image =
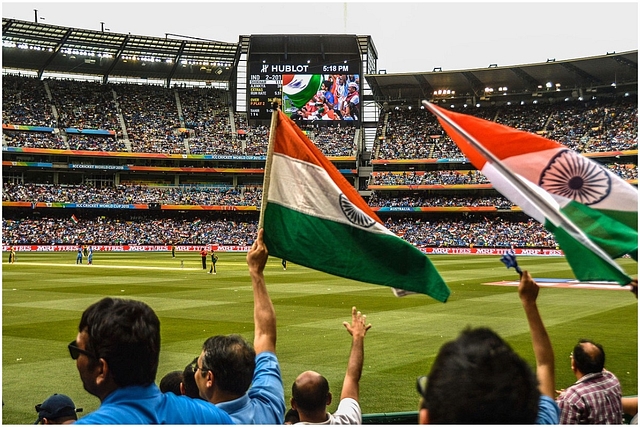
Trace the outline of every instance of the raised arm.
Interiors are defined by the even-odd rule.
[[[532,279],[528,271],[523,271],[518,290],[521,301],[528,321],[537,367],[536,371],[539,383],[539,388],[541,393],[555,399],[555,363],[553,350],[550,339],[540,316],[536,302],[539,290],[537,283]]]
[[[257,238],[247,254],[247,262],[252,283],[254,298],[254,329],[255,327],[254,348],[257,354],[267,351],[275,353],[276,343],[276,318],[275,311],[267,290],[263,273],[268,257],[268,251],[263,240],[263,235],[264,229],[259,229]]]
[[[344,380],[340,399],[349,398],[359,401],[359,382],[362,372],[364,357],[364,338],[367,331],[371,328],[371,324],[366,325],[366,316],[356,310],[356,307],[352,307],[352,319],[351,323],[343,322],[343,324],[352,336],[352,344],[347,369]]]

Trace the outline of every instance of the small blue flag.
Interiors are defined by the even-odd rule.
[[[500,260],[506,265],[507,269],[511,268],[515,268],[516,272],[517,272],[521,275],[522,275],[522,271],[517,264],[515,252],[511,251],[509,251],[502,256]]]

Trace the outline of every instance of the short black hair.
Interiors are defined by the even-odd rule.
[[[197,369],[197,363],[198,357],[196,357],[183,369],[183,377],[182,382],[184,389],[185,395],[194,398],[201,398],[197,384],[195,380],[195,373]]]
[[[88,337],[86,350],[106,360],[115,383],[120,387],[135,385],[147,386],[154,382],[157,372],[160,348],[160,322],[154,311],[144,302],[132,300],[106,297],[88,307],[82,315],[79,326],[79,332],[87,331]]]
[[[493,331],[488,328],[467,328],[461,332],[458,338],[443,345],[440,350],[429,374],[422,407],[428,408],[430,422],[438,424],[534,424],[537,417],[540,393],[536,376],[527,362],[517,355],[507,343]]]
[[[203,345],[204,354],[203,361],[203,368],[211,370],[214,375],[217,386],[223,391],[239,395],[243,395],[249,388],[252,381],[255,368],[255,360],[256,354],[252,345],[245,340],[242,336],[235,334],[229,335],[219,335],[208,338]]]
[[[181,396],[180,385],[183,381],[183,371],[177,370],[168,373],[163,376],[160,382],[159,386],[160,390],[164,393],[171,392],[178,396]]]
[[[580,339],[578,343],[574,347],[572,355],[574,360],[574,365],[581,373],[586,374],[602,372],[605,364],[605,353],[602,345],[587,339]],[[597,351],[585,351],[583,344],[591,344],[596,347]]]

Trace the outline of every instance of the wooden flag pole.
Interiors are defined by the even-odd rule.
[[[275,100],[273,104],[273,110],[270,128],[269,140],[265,165],[263,182],[262,197],[259,220],[258,229],[263,228],[264,214],[267,203],[269,185],[270,181],[270,174],[276,134],[278,122],[280,104],[279,100]]]

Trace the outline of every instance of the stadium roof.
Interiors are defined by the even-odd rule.
[[[376,101],[394,103],[404,102],[413,104],[423,99],[432,100],[440,97],[433,92],[444,91],[441,96],[452,98],[495,98],[500,93],[499,88],[508,88],[508,94],[544,96],[548,91],[552,94],[558,91],[609,92],[615,90],[630,90],[637,93],[638,71],[638,50],[620,53],[609,53],[605,55],[571,60],[557,61],[550,59],[544,63],[499,67],[495,63],[484,69],[474,69],[454,71],[443,71],[436,69],[430,72],[399,74],[375,74],[366,76]],[[454,91],[454,96],[448,91]],[[494,92],[484,90],[488,88]]]
[[[3,18],[2,30],[3,48],[3,68],[12,68],[38,71],[40,77],[44,72],[95,75],[102,75],[105,81],[109,76],[120,76],[169,80],[229,81],[239,54],[239,44],[200,39],[169,34],[164,38],[115,33],[58,26]]]
[[[230,83],[234,80],[241,53],[248,53],[252,56],[280,54],[285,61],[288,56],[313,55],[321,59],[335,55],[357,56],[365,53],[375,60],[378,56],[370,36],[336,35],[263,35],[239,36],[239,43],[222,42],[169,34],[162,38],[74,28],[3,18],[3,68],[36,71],[40,77],[45,73],[79,74],[101,76],[105,82],[110,77],[127,77],[163,80],[167,82],[179,80]],[[380,103],[418,105],[424,99],[430,100],[461,99],[468,101],[508,100],[504,93],[518,97],[586,96],[588,92],[607,93],[626,91],[637,93],[638,70],[637,66],[638,52],[636,50],[586,58],[558,61],[550,59],[544,63],[500,67],[494,64],[482,69],[447,71],[436,69],[430,72],[416,73],[382,74],[374,70],[375,62],[370,69],[380,74],[363,73],[375,101]]]

